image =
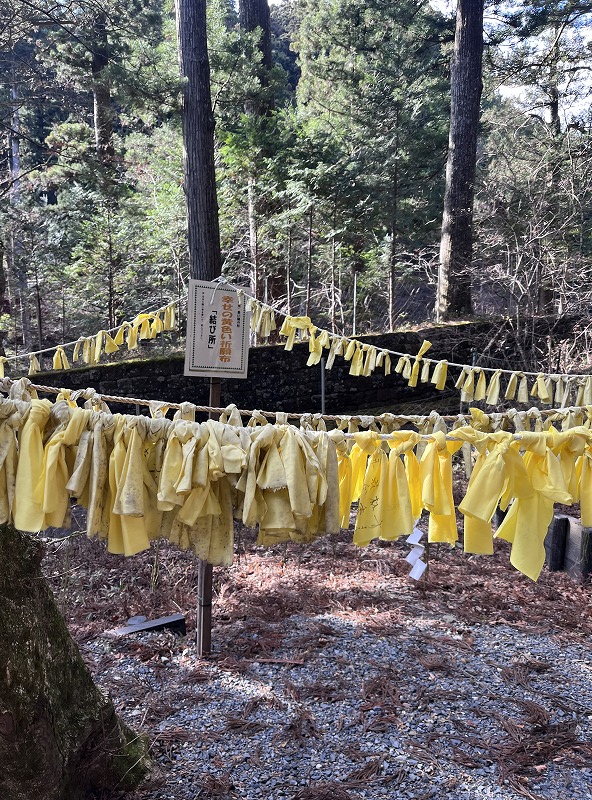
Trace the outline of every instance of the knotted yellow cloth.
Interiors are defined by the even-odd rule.
[[[448,361],[441,361],[437,363],[437,364],[432,375],[432,382],[437,390],[443,390],[445,387],[447,377]]]
[[[63,347],[62,346],[58,346],[55,353],[53,357],[53,370],[66,370],[70,369],[70,365]]]
[[[103,351],[108,354],[111,354],[118,351],[119,347],[111,336],[107,331],[103,330],[97,333],[95,339],[95,360],[98,361]]]
[[[284,349],[288,351],[291,351],[295,342],[297,332],[300,332],[301,341],[304,335],[314,327],[309,317],[305,316],[301,317],[294,317],[288,316],[285,319],[280,330],[280,335],[287,337]]]
[[[34,375],[41,371],[39,360],[37,358],[36,354],[32,353],[29,356],[29,366],[28,375]]]
[[[176,310],[175,303],[171,303],[163,309],[164,313],[163,323],[163,327],[164,331],[171,331],[175,329],[176,323]]]
[[[381,507],[383,523],[379,536],[384,539],[395,539],[401,536],[411,534],[416,520],[420,512],[416,516],[413,499],[409,483],[409,478],[417,478],[419,466],[413,450],[420,439],[419,434],[411,431],[397,431],[392,433],[387,441],[390,452],[388,458],[388,470],[384,495]],[[412,464],[411,469],[405,469],[403,456],[407,465]],[[416,488],[420,485],[417,479]]]
[[[495,535],[512,543],[510,561],[520,571],[536,582],[545,560],[544,539],[553,515],[553,502],[572,504],[572,498],[567,489],[559,460],[547,445],[545,434],[524,432],[521,436],[521,445],[526,451],[524,458],[524,466],[532,487],[531,496],[515,498],[509,511]]]
[[[408,385],[411,387],[416,387],[419,377],[419,370],[421,361],[423,356],[431,347],[432,343],[427,340],[424,340],[415,358],[409,378]]]
[[[463,442],[448,440],[443,432],[434,432],[422,456],[419,466],[419,475],[421,487],[422,505],[430,513],[428,531],[428,542],[447,542],[452,544],[458,539],[452,481],[452,454],[460,448]]]
[[[44,514],[42,504],[34,500],[34,493],[42,477],[44,458],[43,433],[53,406],[49,400],[39,400],[33,399],[19,438],[19,460],[16,474],[13,513],[14,524],[17,529],[24,531],[37,532],[43,529]]]
[[[53,406],[53,415],[62,421],[45,446],[40,477],[33,494],[34,504],[43,510],[41,529],[51,526],[56,527],[64,527],[69,524],[70,508],[70,494],[66,487],[72,473],[75,457],[75,448],[78,444],[80,437],[88,422],[91,412],[81,408],[71,409],[65,400]]]
[[[3,400],[0,404],[0,524],[11,522],[13,505],[15,493],[15,485],[18,462],[18,453],[16,431],[21,425],[24,417],[29,410],[29,405],[23,401],[15,400]]]
[[[479,453],[464,499],[459,506],[459,511],[465,516],[464,533],[464,546],[465,552],[484,554],[493,554],[493,545],[491,521],[502,496],[502,511],[506,508],[511,497],[528,497],[532,491],[523,461],[519,454],[520,444],[510,432],[499,432],[488,436],[478,435],[472,440]],[[454,434],[462,437],[462,432],[458,431]]]

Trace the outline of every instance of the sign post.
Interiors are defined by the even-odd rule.
[[[209,406],[213,409],[221,406],[221,377],[246,378],[248,369],[249,335],[249,322],[244,295],[238,290],[221,283],[196,280],[190,280],[189,284],[185,362],[185,376],[210,377]],[[198,601],[196,625],[196,644],[199,658],[209,655],[211,650],[212,602],[213,566],[200,558],[198,569]],[[217,413],[210,411],[210,418],[217,418]]]

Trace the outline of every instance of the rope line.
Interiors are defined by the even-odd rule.
[[[532,372],[519,369],[507,369],[499,367],[485,367],[477,364],[473,365],[454,362],[447,359],[436,359],[432,357],[422,356],[421,361],[434,365],[446,361],[449,366],[463,370],[477,368],[485,372],[493,373],[498,372],[502,374],[511,375],[517,373],[525,376],[536,377],[540,374],[550,377],[565,378],[589,378],[591,373],[575,373],[549,372],[542,370]],[[293,316],[249,295],[245,290],[230,283],[230,285],[238,291],[242,291],[250,301],[285,318]],[[364,345],[358,338],[343,336],[331,332],[312,323],[318,333],[326,333],[333,340],[345,340],[349,342],[359,342]],[[384,347],[377,347],[377,349],[398,357],[413,359],[417,356],[413,354],[401,352]]]
[[[345,420],[371,420],[375,422],[424,422],[429,419],[429,415],[406,415],[386,413],[382,415],[346,414],[337,415],[288,412],[274,412],[255,409],[251,410],[237,409],[241,416],[252,417],[258,415],[275,420],[278,413],[290,419],[312,418],[339,422]],[[150,407],[157,403],[172,409],[181,409],[183,405],[172,402],[104,394],[91,390],[86,399],[96,398],[107,402]],[[592,411],[592,407],[586,406],[577,406],[568,408],[542,409],[535,408],[517,412],[529,418],[556,415],[563,417],[568,413],[572,413],[580,411]],[[27,386],[39,392],[58,395],[65,389],[27,382]],[[196,411],[206,413],[224,413],[228,407],[215,407],[192,404]],[[468,415],[462,414],[455,415],[438,415],[439,420],[454,422]],[[17,382],[9,378],[4,378],[0,385],[12,385]],[[503,417],[508,418],[509,412],[498,412]],[[85,390],[80,390],[82,397]]]

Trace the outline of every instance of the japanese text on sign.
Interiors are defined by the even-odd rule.
[[[246,310],[245,297],[234,288],[204,281],[191,280],[189,286],[186,348],[185,361],[185,375],[204,376],[229,376],[238,378],[247,377],[249,336],[248,314]]]

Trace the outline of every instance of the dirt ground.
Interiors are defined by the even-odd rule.
[[[427,626],[410,652],[426,674],[454,678],[458,653],[470,654],[475,637],[471,629],[483,626],[510,628],[521,634],[550,637],[557,645],[589,644],[592,631],[592,591],[564,574],[544,572],[535,584],[511,568],[507,544],[498,541],[494,557],[465,556],[460,547],[430,546],[429,569],[418,583],[408,579],[409,566],[404,559],[410,547],[404,542],[373,544],[364,550],[352,546],[350,532],[303,547],[291,544],[268,548],[256,547],[254,532],[237,528],[235,562],[232,567],[214,569],[213,654],[207,661],[195,658],[197,558],[164,542],[155,543],[150,551],[128,559],[108,554],[104,545],[81,534],[47,542],[44,570],[71,631],[96,679],[108,690],[125,719],[150,738],[156,767],[152,780],[133,797],[144,800],[176,796],[165,793],[167,760],[189,734],[164,723],[185,699],[191,700],[194,687],[206,689],[213,670],[233,676],[246,675],[253,666],[285,669],[311,661],[332,640],[331,625],[324,634],[317,617],[325,614],[356,627],[356,631],[387,639],[424,620],[444,622],[455,638],[440,631],[435,638]],[[592,745],[577,738],[574,726],[558,731],[544,714],[545,697],[532,702],[526,721],[505,730],[506,749],[488,752],[488,762],[497,766],[496,778],[517,796],[538,797],[532,784],[548,764],[568,757],[575,766],[592,766]],[[139,614],[152,618],[179,612],[186,614],[188,633],[182,640],[163,633],[148,640],[131,635],[119,640],[115,648],[98,646],[107,632]],[[325,789],[322,781],[288,795],[296,800],[375,796],[356,792],[379,777],[379,767],[364,766],[351,787],[346,780]],[[501,679],[510,687],[528,686],[532,677],[550,667],[543,662],[518,660],[500,666]],[[192,798],[252,797],[212,774]],[[394,679],[382,686],[380,704],[390,709],[392,726],[405,706],[404,692]],[[288,642],[282,625],[297,616],[315,620],[308,634]],[[476,768],[475,751],[458,746],[450,758],[466,768]],[[366,729],[378,686],[360,683],[360,692],[374,698],[361,712]],[[147,667],[162,679],[157,693],[140,678]],[[416,760],[429,760],[429,744],[416,741]],[[592,710],[566,699],[564,704],[576,714],[592,715]],[[317,701],[331,696],[331,684],[317,684]],[[232,723],[244,731],[254,705]],[[172,669],[175,662],[184,666],[183,678]],[[404,793],[387,793],[379,797],[412,797]],[[474,795],[441,794],[449,798]],[[117,663],[125,666],[118,678]],[[137,667],[139,679],[130,675]],[[429,691],[439,691],[432,681]],[[452,644],[456,658],[448,654]]]

